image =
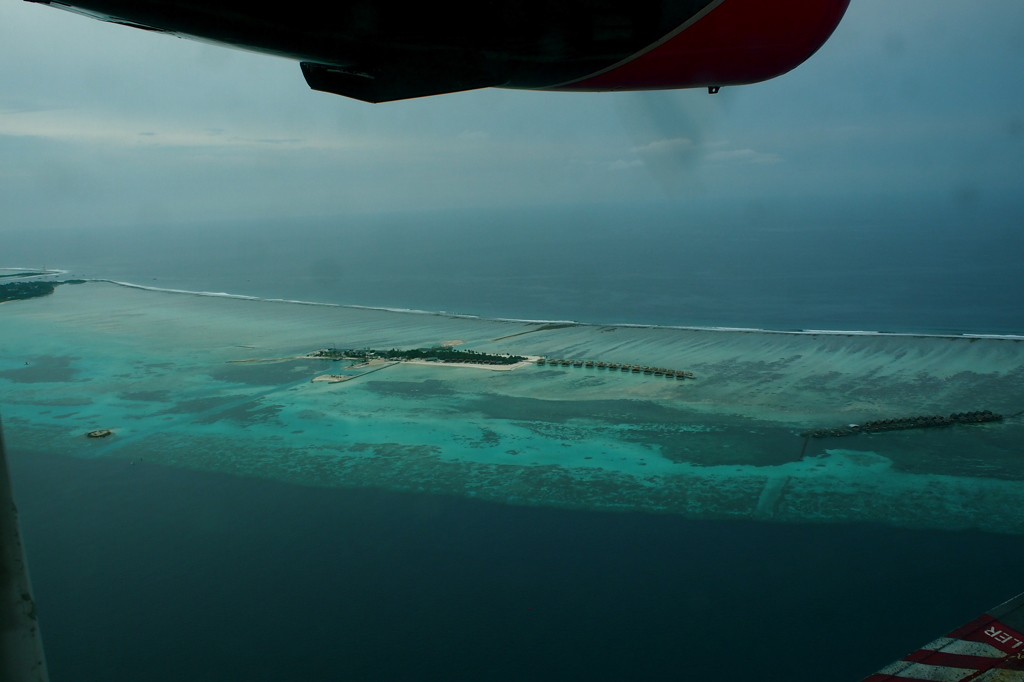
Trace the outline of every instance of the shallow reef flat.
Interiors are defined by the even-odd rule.
[[[91,283],[0,307],[0,403],[10,448],[80,457],[117,457],[323,486],[372,487],[472,496],[508,503],[677,513],[697,518],[749,518],[780,521],[873,521],[905,526],[1024,533],[1024,394],[1024,344],[1013,339],[814,333],[802,334],[523,322],[170,293]],[[507,373],[402,362],[341,383],[311,382],[318,375],[344,372],[345,363],[300,357],[318,348],[409,348],[436,345],[452,338],[477,351],[665,367],[694,373],[688,380],[598,368],[530,365]],[[1002,422],[806,440],[800,431],[896,417],[985,410],[1010,416]],[[85,438],[95,429],[112,429],[108,438]]]

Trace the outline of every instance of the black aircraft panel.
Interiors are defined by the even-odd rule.
[[[77,11],[109,21],[169,32],[283,56],[304,62],[303,71],[312,87],[371,101],[379,101],[495,85],[523,88],[545,87],[582,77],[622,60],[653,43],[695,15],[714,0],[513,0],[472,3],[402,3],[373,0],[311,1],[289,5],[254,3],[248,0],[74,0],[64,3],[29,0]]]

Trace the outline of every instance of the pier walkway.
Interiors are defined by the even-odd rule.
[[[694,377],[693,372],[665,368],[626,364],[610,363],[600,361],[573,359],[559,359],[541,358],[536,361],[536,365],[543,365],[592,369],[602,369],[612,371],[618,371],[626,373],[660,376],[680,380]]]
[[[849,436],[861,433],[878,433],[890,431],[942,427],[958,424],[976,424],[1000,421],[1004,419],[1003,415],[997,414],[987,410],[977,412],[957,413],[951,414],[947,417],[939,416],[922,416],[870,421],[863,424],[851,424],[847,427],[816,429],[809,430],[802,432],[799,436],[810,438],[839,437]]]

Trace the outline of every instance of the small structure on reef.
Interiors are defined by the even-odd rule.
[[[551,358],[541,356],[534,361],[537,366],[566,367],[606,369],[612,371],[639,373],[680,380],[694,377],[692,372],[661,367],[655,367],[579,359],[565,359]]]
[[[515,355],[486,353],[470,350],[457,350],[450,346],[436,346],[429,348],[422,348],[403,350],[394,348],[385,350],[369,349],[323,349],[310,353],[305,357],[332,360],[357,360],[365,363],[374,360],[390,360],[394,361],[413,360],[435,361],[441,363],[451,363],[485,365],[511,365],[526,361],[526,357]]]
[[[851,424],[846,427],[815,429],[808,430],[800,433],[800,437],[814,438],[851,436],[860,433],[878,433],[892,431],[950,426],[956,424],[974,424],[994,422],[1003,420],[1003,415],[984,410],[978,412],[956,413],[951,414],[947,417],[937,416],[924,416],[868,421],[863,424]]]
[[[86,433],[87,437],[92,438],[104,438],[113,435],[113,431],[109,429],[99,429],[101,430],[96,430]]]
[[[359,375],[341,375],[325,374],[323,375],[319,375],[311,379],[311,382],[316,382],[339,383],[352,379]]]

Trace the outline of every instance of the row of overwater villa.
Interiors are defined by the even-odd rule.
[[[536,361],[536,365],[544,365],[592,369],[603,369],[637,374],[642,373],[646,375],[661,376],[678,379],[693,378],[693,372],[656,367],[613,363],[607,363],[602,361],[561,359],[540,358]]]

